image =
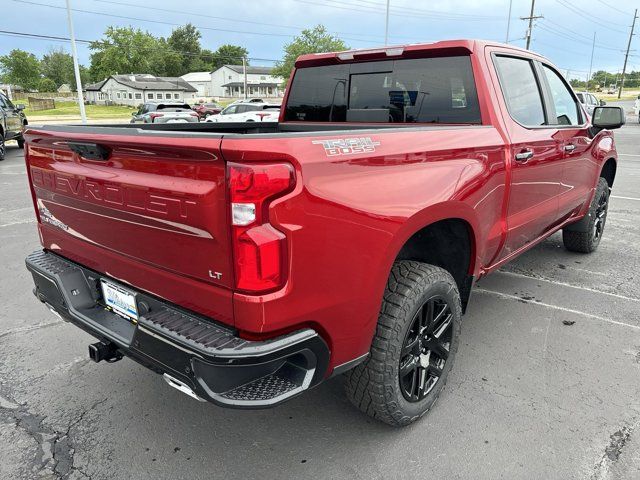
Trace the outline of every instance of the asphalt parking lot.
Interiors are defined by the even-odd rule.
[[[94,342],[90,336],[52,316],[31,294],[32,282],[22,259],[39,246],[21,150],[10,144],[6,161],[0,163],[0,445],[0,479],[62,478],[77,479],[338,478],[555,479],[640,479],[640,215],[640,125],[633,118],[616,136],[620,160],[603,240],[597,253],[586,256],[565,251],[558,233],[479,284],[464,320],[461,343],[452,376],[434,409],[417,424],[398,430],[369,419],[351,406],[342,393],[342,378],[336,378],[276,409],[261,411],[232,411],[200,403],[167,386],[160,377],[127,359],[114,364],[94,364],[87,358],[87,344]]]

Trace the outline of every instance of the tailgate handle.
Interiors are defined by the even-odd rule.
[[[93,160],[105,161],[109,158],[111,151],[109,148],[99,144],[94,143],[78,142],[68,142],[69,148],[83,158]]]

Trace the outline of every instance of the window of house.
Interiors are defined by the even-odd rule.
[[[165,99],[171,99],[171,93],[166,93],[165,95]]]
[[[179,99],[180,97],[178,93],[175,93],[174,95],[174,99]]]
[[[496,56],[497,69],[500,77],[500,83],[509,112],[513,119],[525,126],[543,126],[546,122],[541,93],[534,72],[532,63],[529,59],[501,56]]]
[[[156,95],[156,99],[162,100],[161,99],[163,98],[162,93],[157,93]]]
[[[260,79],[262,80],[266,80],[266,76],[261,76]]]
[[[130,91],[128,94],[128,99],[131,99],[129,100],[133,99],[133,95]]]
[[[116,94],[116,98],[119,99],[121,98],[121,96],[120,92],[117,92]]]
[[[137,100],[141,100],[142,98],[142,94],[140,93],[135,93],[135,99]]]
[[[153,93],[147,93],[147,99],[152,100],[153,98]]]

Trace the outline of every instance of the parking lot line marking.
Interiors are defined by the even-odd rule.
[[[627,200],[640,201],[640,198],[630,197],[622,196],[618,196],[612,195],[611,198],[623,199]]]
[[[620,153],[617,155],[622,156],[639,157],[640,157],[640,154],[628,154]]]
[[[473,291],[480,293],[484,293],[505,299],[514,300],[525,303],[530,304],[574,314],[616,325],[628,327],[633,329],[640,330],[640,326],[630,324],[610,319],[585,312],[542,302],[530,300],[514,295],[504,293],[480,288],[477,288]]]
[[[619,294],[607,292],[595,289],[589,287],[579,286],[564,282],[560,281],[553,280],[541,277],[535,277],[517,273],[515,272],[499,270],[493,274],[502,274],[531,280],[542,281],[548,283],[559,285],[567,287],[605,295],[621,299],[640,303],[640,299],[635,298],[626,296]]]
[[[33,223],[35,223],[35,218],[27,218],[29,219],[17,220],[19,221],[9,222],[4,224],[0,224],[0,228],[5,227],[22,224]]]
[[[67,323],[63,320],[57,320],[50,322],[43,322],[33,325],[15,328],[4,332],[0,332],[0,338],[14,334],[27,332],[39,329],[62,324]]]

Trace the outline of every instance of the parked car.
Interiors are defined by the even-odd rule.
[[[209,116],[218,114],[222,111],[223,107],[216,103],[201,103],[192,107],[194,111],[198,114],[199,119],[204,120]]]
[[[188,104],[178,103],[156,103],[150,102],[142,105],[137,112],[132,113],[131,123],[191,123],[199,121],[199,116]]]
[[[596,107],[588,118],[569,84],[547,59],[524,49],[492,42],[458,40],[391,48],[305,55],[296,60],[280,123],[270,123],[114,126],[45,126],[27,128],[27,162],[42,249],[28,256],[26,266],[33,274],[35,296],[55,313],[98,338],[89,348],[93,361],[117,361],[125,355],[162,374],[169,385],[194,398],[234,408],[260,408],[280,404],[338,374],[345,374],[346,395],[362,412],[394,426],[406,425],[422,417],[436,401],[450,373],[461,338],[461,322],[474,283],[561,229],[564,246],[572,252],[593,253],[602,240],[618,157],[612,131],[625,123],[620,107]]]
[[[210,116],[204,121],[209,122],[277,122],[280,114],[280,105],[263,103],[238,103],[230,105],[220,112],[220,114],[215,116]]]
[[[599,100],[592,94],[588,92],[577,92],[576,95],[578,99],[584,108],[586,112],[590,115],[592,115],[595,107],[599,106],[603,106],[607,103],[602,100]]]
[[[640,123],[640,96],[639,94],[634,103],[634,108],[635,114],[638,118],[638,122]]]
[[[241,103],[266,103],[263,99],[259,98],[249,98],[245,99],[238,99],[228,105],[233,105]]]
[[[14,105],[4,93],[0,92],[0,161],[4,160],[6,153],[6,146],[5,142],[11,140],[16,140],[19,148],[24,148],[24,143],[23,132],[24,126],[28,124],[24,111],[25,106],[21,104]]]

